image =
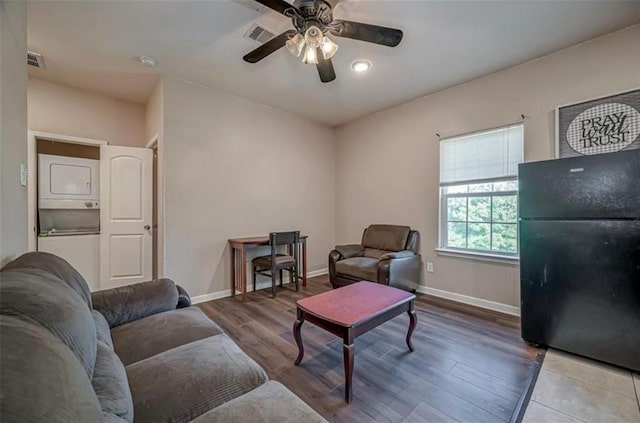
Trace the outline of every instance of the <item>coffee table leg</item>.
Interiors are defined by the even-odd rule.
[[[345,384],[345,400],[348,404],[352,402],[352,382],[354,366],[354,344],[352,343],[348,345],[343,343],[343,358],[344,362]]]
[[[297,311],[297,319],[293,326],[293,332],[295,340],[299,350],[298,355],[295,361],[295,365],[299,365],[304,355],[304,349],[301,336],[301,327],[304,321],[304,316],[302,311],[299,308]]]
[[[416,313],[414,309],[414,304],[412,300],[409,306],[409,310],[407,312],[409,316],[410,320],[408,331],[406,337],[406,342],[408,347],[412,353],[415,349],[411,341],[411,337],[415,329],[417,322],[417,317]]]

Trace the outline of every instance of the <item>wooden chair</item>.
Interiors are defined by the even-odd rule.
[[[254,292],[256,289],[256,275],[259,274],[270,277],[272,281],[272,298],[276,297],[276,272],[279,273],[281,287],[283,283],[283,270],[287,270],[295,283],[296,293],[299,289],[299,278],[298,271],[299,255],[300,231],[292,231],[290,232],[271,232],[269,238],[269,245],[271,250],[271,254],[266,256],[257,257],[252,260],[253,276],[253,284]],[[288,247],[288,251],[292,252],[293,256],[288,254],[278,254],[277,250],[279,246],[286,246]]]

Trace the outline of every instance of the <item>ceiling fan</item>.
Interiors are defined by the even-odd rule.
[[[243,59],[249,63],[256,63],[286,45],[289,51],[296,57],[302,56],[303,63],[316,65],[322,83],[333,81],[336,77],[331,59],[338,49],[338,45],[329,38],[329,34],[339,37],[349,38],[392,47],[398,46],[404,34],[401,30],[357,22],[334,19],[332,12],[332,4],[327,0],[296,0],[291,4],[284,0],[254,0],[292,19],[294,29],[286,31],[245,55]]]

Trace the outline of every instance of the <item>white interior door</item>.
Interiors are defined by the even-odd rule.
[[[152,149],[102,145],[100,155],[101,221],[100,244],[100,289],[106,289],[151,280],[152,274]]]

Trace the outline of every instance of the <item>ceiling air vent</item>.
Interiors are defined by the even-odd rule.
[[[29,51],[27,53],[27,65],[35,67],[44,69],[45,67],[43,56],[41,54]]]
[[[273,38],[275,34],[271,31],[260,25],[256,23],[253,23],[244,35],[243,38],[251,40],[260,44],[263,44]]]

